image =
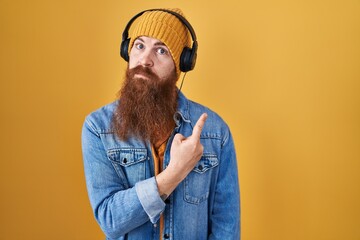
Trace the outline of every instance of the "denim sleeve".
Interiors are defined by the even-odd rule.
[[[154,177],[137,183],[135,187],[127,188],[126,185],[117,174],[108,158],[100,137],[91,122],[85,121],[82,131],[82,147],[86,184],[91,205],[96,219],[106,236],[112,238],[118,238],[150,220],[153,224],[159,219],[161,212],[165,209],[165,204],[161,199],[158,192],[156,181]]]
[[[233,140],[230,132],[228,130],[228,134],[223,143],[221,154],[219,169],[219,173],[216,186],[214,200],[213,210],[210,217],[211,225],[211,234],[209,238],[210,240],[225,239],[240,239],[240,195],[236,155]]]

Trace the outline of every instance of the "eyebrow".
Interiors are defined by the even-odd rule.
[[[163,42],[158,41],[160,42],[157,42],[153,45],[159,46],[157,45],[163,46],[167,47],[166,46]]]

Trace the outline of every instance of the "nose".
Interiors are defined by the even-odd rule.
[[[152,58],[151,51],[144,51],[141,55],[139,59],[139,64],[143,66],[149,67],[153,66],[154,63],[153,62]]]

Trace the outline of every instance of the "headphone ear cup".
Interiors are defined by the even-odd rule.
[[[126,38],[128,39],[122,41],[120,48],[120,54],[123,59],[128,62],[129,60],[128,50],[130,41],[130,38]]]
[[[187,72],[193,69],[195,65],[196,59],[196,52],[195,55],[192,49],[188,47],[184,47],[184,48],[180,57],[180,70],[183,72]]]

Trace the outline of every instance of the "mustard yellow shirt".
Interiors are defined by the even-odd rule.
[[[168,141],[164,141],[157,149],[153,144],[152,147],[152,153],[154,161],[154,165],[155,175],[158,175],[163,169],[163,163],[165,150],[167,142]],[[160,240],[162,239],[162,234],[164,226],[164,219],[163,214],[161,214],[160,219],[159,228],[160,226]]]

